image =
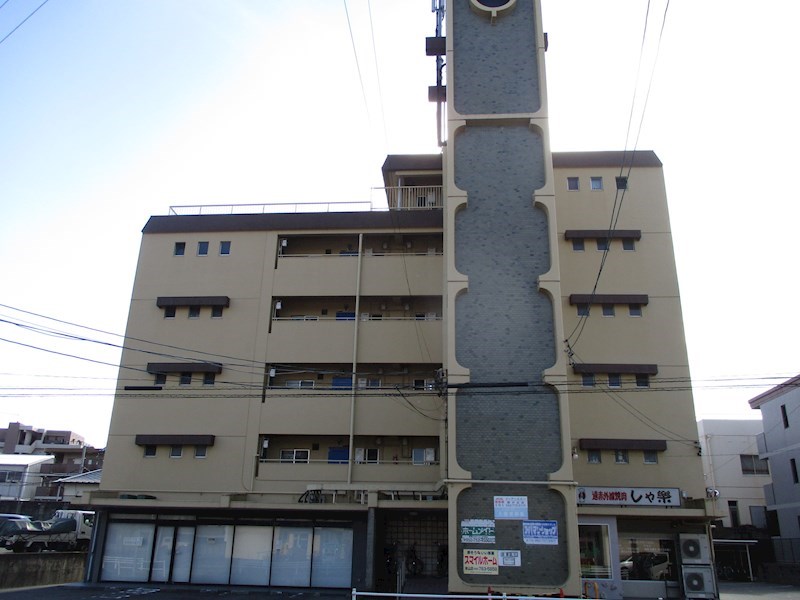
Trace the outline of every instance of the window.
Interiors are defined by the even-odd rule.
[[[167,379],[167,375],[164,373],[157,373],[155,374],[154,383],[156,385],[162,385],[166,384]]]
[[[602,307],[602,314],[603,316],[612,317],[615,315],[615,308],[613,304],[603,304]]]
[[[580,317],[588,317],[590,313],[590,305],[587,303],[579,303],[576,305],[577,311],[577,315]]]
[[[629,312],[629,316],[636,317],[642,317],[642,304],[629,304],[628,306]]]
[[[628,450],[614,450],[615,462],[617,464],[628,464],[629,462]]]
[[[170,457],[173,458],[180,458],[182,455],[182,445],[172,445],[170,449]]]
[[[381,380],[376,378],[358,378],[358,389],[371,388],[381,388]]]
[[[619,531],[618,546],[621,579],[629,580],[662,581],[677,581],[679,572],[676,556],[675,540],[667,534],[653,534],[640,531]]]
[[[585,247],[584,240],[583,238],[574,238],[572,241],[572,247],[573,251],[577,251],[581,252],[584,251]]]
[[[782,420],[784,429],[789,427],[788,413],[787,412],[786,405],[781,405],[780,409],[781,411]]]
[[[185,242],[176,242],[174,246],[174,255],[177,256],[183,256],[185,253],[185,246],[186,246]]]
[[[621,374],[614,374],[608,373],[608,387],[616,388],[621,387]]]
[[[598,251],[605,251],[609,250],[609,239],[607,238],[598,238],[596,241]]]
[[[280,463],[309,463],[309,459],[310,451],[307,449],[284,449],[280,451]]]
[[[209,246],[209,242],[207,241],[199,241],[197,247],[197,252],[198,256],[204,256],[208,255]]]
[[[223,307],[221,306],[213,306],[211,312],[211,318],[221,318],[223,313]]]
[[[412,448],[412,465],[424,465],[435,464],[435,448]]]
[[[155,445],[145,445],[144,448],[143,456],[146,458],[151,458],[156,456],[157,452],[157,446]]]
[[[611,574],[610,546],[607,525],[597,524],[579,524],[579,545],[581,572],[581,577],[588,579],[611,579]]]
[[[645,388],[649,387],[649,374],[636,374],[635,377],[636,382],[636,386],[641,388]]]
[[[603,181],[602,177],[598,176],[590,177],[590,184],[591,190],[595,191],[599,191],[603,190]]]
[[[430,379],[413,379],[413,385],[414,389],[419,390],[433,390],[435,386],[434,380]]]
[[[790,467],[792,475],[793,482],[796,484],[796,483],[800,482],[800,480],[798,477],[798,473],[797,468],[796,461],[793,457],[791,460],[790,458]]]
[[[230,255],[231,247],[231,242],[229,241],[222,241],[220,242],[219,251],[220,255]]]
[[[764,459],[760,459],[758,455],[742,454],[740,457],[741,469],[743,475],[769,475],[769,468],[768,461]]]
[[[192,373],[190,372],[182,372],[180,375],[180,379],[179,381],[180,385],[190,385],[192,380]]]
[[[168,306],[164,308],[164,318],[175,318],[176,314],[176,307],[174,306]]]
[[[579,178],[577,177],[567,177],[567,186],[568,190],[573,191],[578,191],[579,189]]]
[[[740,522],[738,503],[738,501],[732,500],[728,500],[728,506],[729,514],[731,522],[731,527],[739,527],[741,523]]]
[[[595,384],[595,377],[593,373],[582,373],[582,385],[585,387],[593,387]]]
[[[194,457],[197,458],[205,458],[207,455],[207,446],[203,445],[197,445],[196,447],[195,445]]]
[[[355,448],[355,462],[359,464],[369,463],[373,464],[377,464],[379,461],[379,449],[375,448]]]
[[[627,190],[628,184],[628,180],[627,176],[618,176],[615,178],[616,184],[616,189],[619,190]]]
[[[587,460],[589,464],[601,464],[601,450],[587,450]]]
[[[643,460],[644,464],[658,464],[658,455],[657,451],[653,450],[643,450]]]
[[[199,306],[190,306],[188,310],[188,318],[192,319],[196,319],[200,317],[200,313],[201,307]]]
[[[628,251],[635,251],[635,240],[632,238],[623,238],[622,240],[622,244],[623,250]]]
[[[215,381],[215,373],[211,372],[206,372],[203,376],[203,385],[214,385]]]
[[[288,380],[284,382],[284,386],[288,388],[314,388],[315,384],[314,380]]]

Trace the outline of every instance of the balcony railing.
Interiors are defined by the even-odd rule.
[[[169,207],[169,215],[183,216],[190,215],[274,214],[301,213],[360,212],[396,210],[429,210],[443,207],[443,186],[403,186],[401,187],[373,188],[370,201],[311,202],[238,204],[173,205]]]

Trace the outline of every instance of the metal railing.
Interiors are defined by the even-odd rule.
[[[397,187],[373,188],[373,192],[381,192],[388,206],[389,210],[429,210],[443,207],[443,186],[402,186]],[[373,199],[373,205],[378,204]]]

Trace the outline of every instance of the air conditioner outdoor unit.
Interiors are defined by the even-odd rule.
[[[688,566],[683,568],[682,579],[685,598],[690,599],[711,599],[716,598],[713,570],[712,566]]]
[[[709,541],[707,536],[702,534],[681,534],[679,537],[681,563],[686,565],[693,564],[702,564],[707,565],[711,564],[711,553]]]

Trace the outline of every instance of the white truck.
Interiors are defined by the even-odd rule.
[[[91,511],[73,510],[62,509],[57,511],[49,521],[33,521],[19,520],[6,522],[0,530],[0,546],[15,552],[40,552],[45,550],[66,551],[84,551],[88,550],[92,534],[95,513]]]

